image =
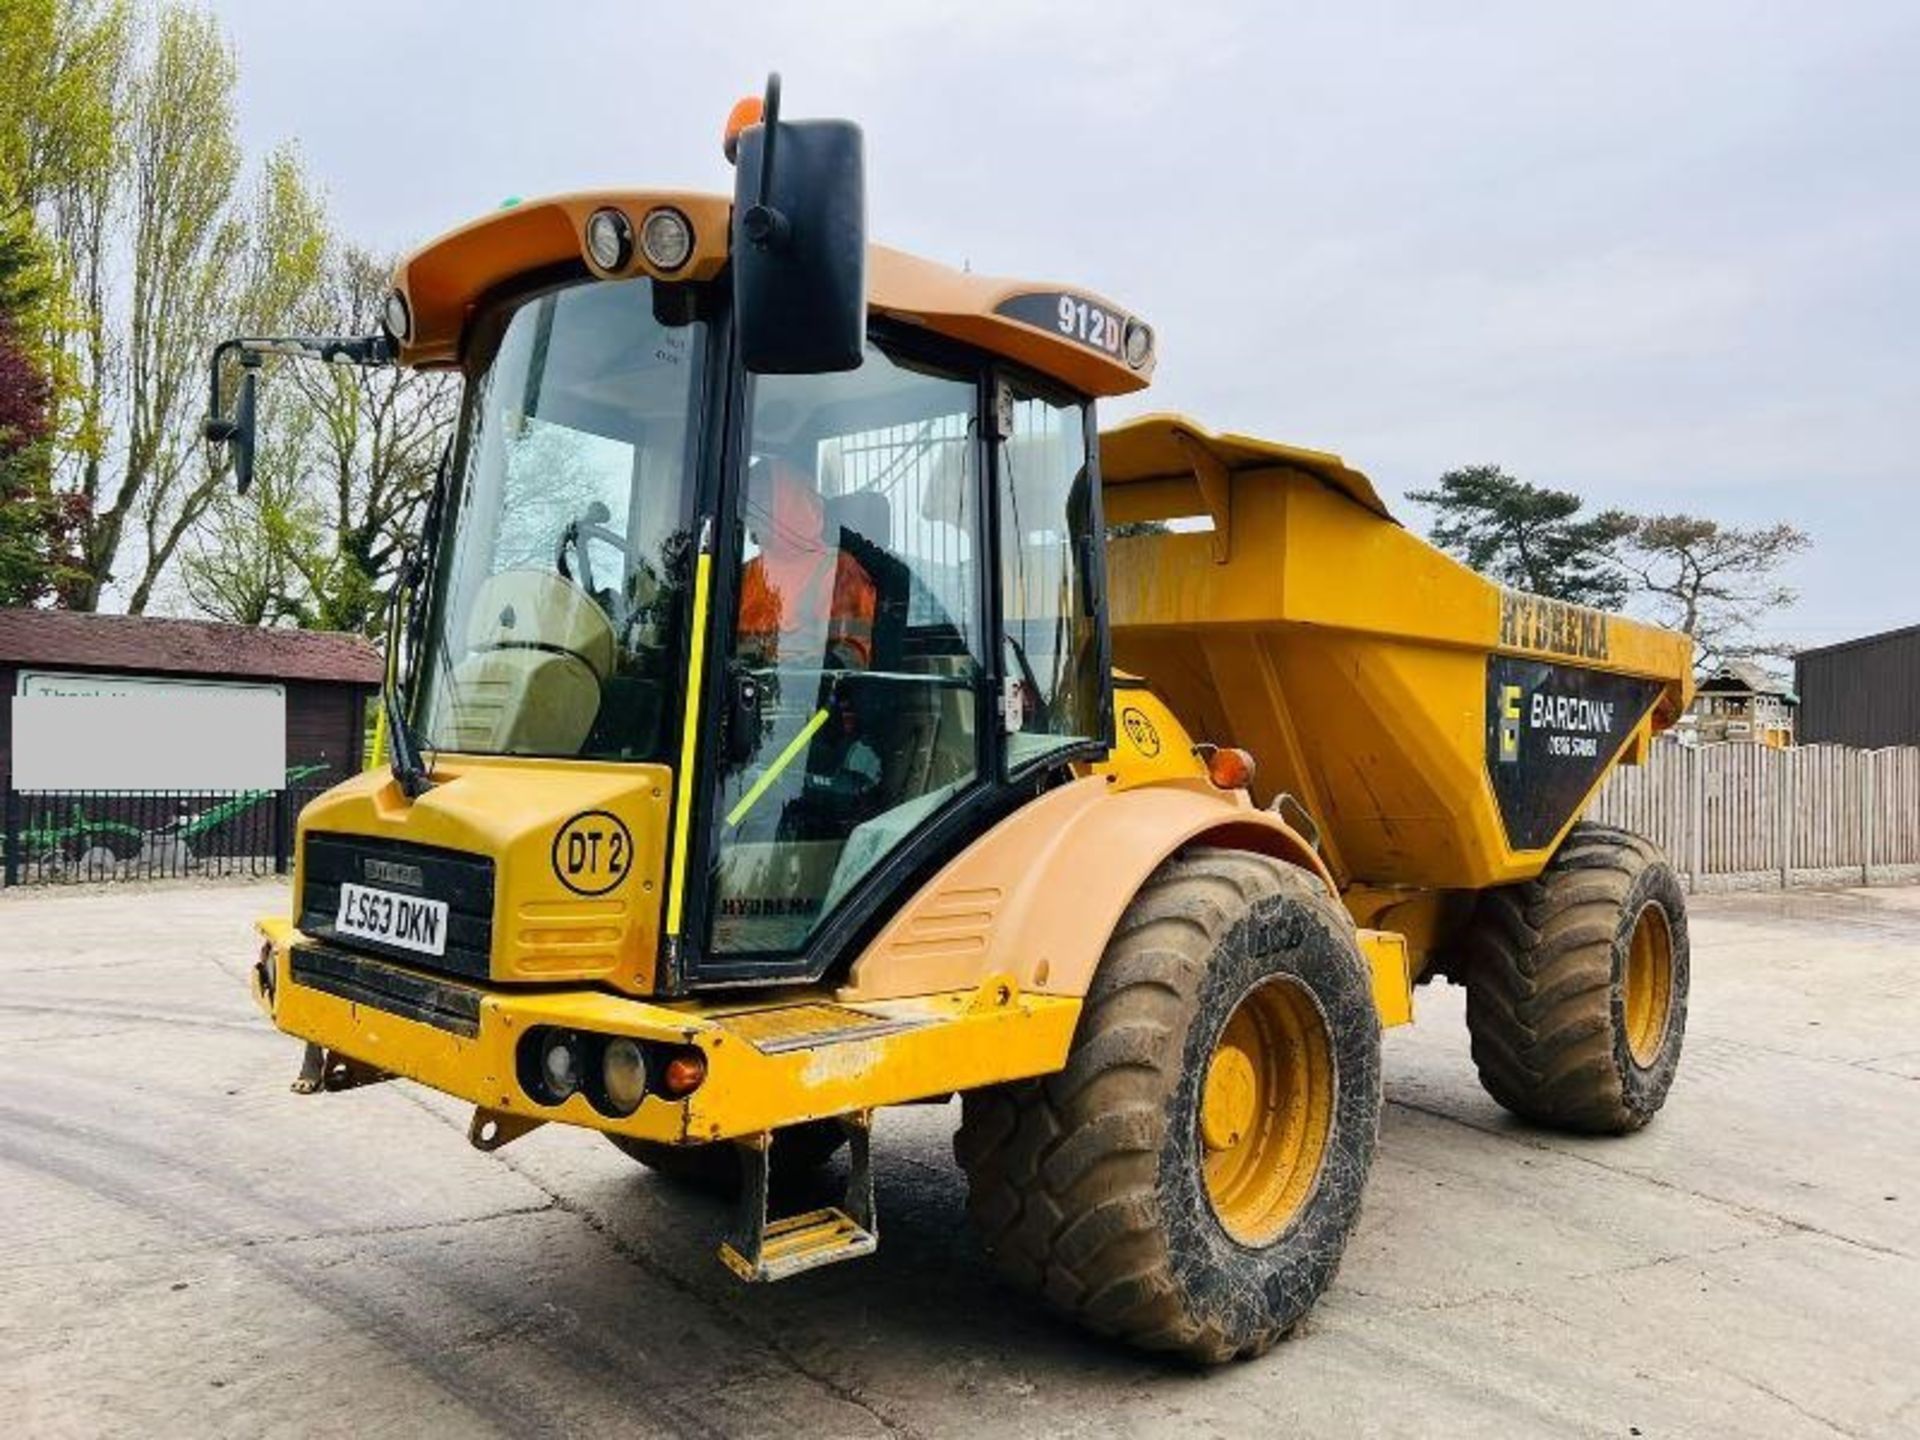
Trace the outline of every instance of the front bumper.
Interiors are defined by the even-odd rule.
[[[290,1035],[501,1114],[582,1126],[667,1143],[702,1143],[1053,1072],[1064,1063],[1081,1006],[1079,1000],[1022,994],[1003,976],[972,990],[890,1001],[841,1004],[830,989],[797,989],[771,1000],[647,1002],[592,989],[501,991],[434,980],[463,1018],[454,1028],[296,981],[291,962],[294,948],[309,943],[285,921],[268,920],[259,927],[267,943],[251,984],[257,1001],[276,1027]],[[679,1101],[650,1092],[631,1116],[609,1119],[577,1093],[558,1105],[541,1104],[520,1088],[515,1045],[536,1025],[699,1048],[708,1063],[705,1082]]]

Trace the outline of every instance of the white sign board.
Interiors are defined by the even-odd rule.
[[[278,685],[22,671],[12,701],[12,765],[15,790],[163,790],[205,792],[281,789],[285,782],[285,691]]]

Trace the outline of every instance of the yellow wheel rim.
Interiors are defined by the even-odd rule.
[[[1265,981],[1242,999],[1230,1017],[1208,1062],[1198,1120],[1205,1188],[1216,1215],[1231,1238],[1250,1247],[1264,1246],[1282,1233],[1304,1205],[1318,1175],[1331,1128],[1334,1096],[1334,1074],[1329,1033],[1319,1008],[1304,987],[1287,977]]]
[[[1672,997],[1672,936],[1666,911],[1656,903],[1647,903],[1637,917],[1629,949],[1623,984],[1623,1001],[1627,1046],[1636,1065],[1649,1068],[1658,1056],[1668,1026]]]

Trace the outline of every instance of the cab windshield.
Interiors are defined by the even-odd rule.
[[[697,414],[706,332],[683,290],[638,279],[576,284],[523,299],[480,330],[468,382],[454,485],[448,497],[414,712],[420,739],[430,748],[455,752],[666,761],[672,744],[691,571],[692,418]]]

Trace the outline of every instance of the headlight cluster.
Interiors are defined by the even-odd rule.
[[[650,266],[663,273],[680,269],[692,256],[695,241],[688,217],[675,208],[664,206],[651,209],[642,220],[638,246]],[[626,213],[614,207],[602,207],[589,216],[584,230],[587,253],[598,268],[609,273],[624,270],[632,258],[635,245],[634,229]]]
[[[521,1088],[538,1104],[557,1107],[576,1093],[583,1093],[595,1110],[612,1119],[632,1114],[649,1092],[670,1100],[682,1099],[705,1081],[705,1054],[696,1048],[542,1025],[529,1030],[517,1047],[517,1069]]]

